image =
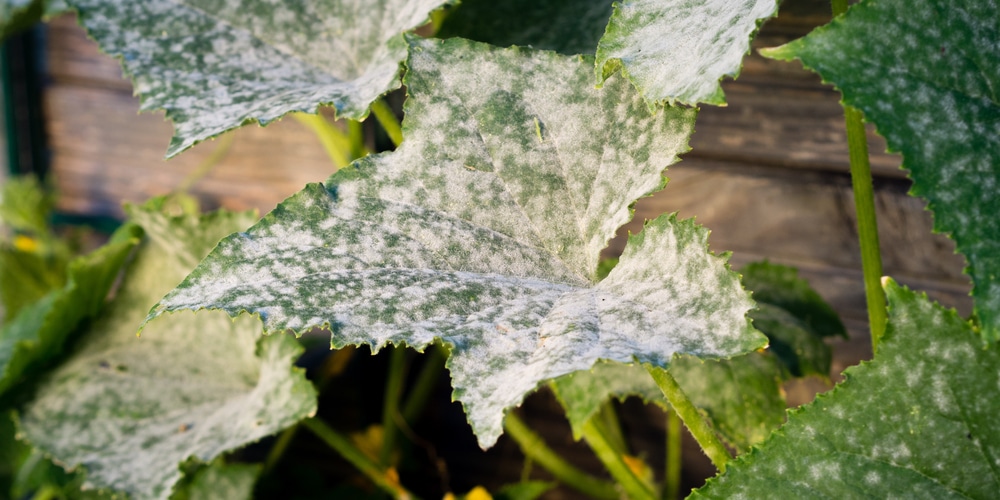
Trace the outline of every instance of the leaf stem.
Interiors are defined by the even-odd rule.
[[[291,116],[314,132],[324,148],[328,156],[336,169],[342,168],[351,162],[351,142],[345,134],[319,114],[293,113]]]
[[[505,432],[517,442],[524,455],[547,470],[557,479],[563,483],[581,492],[596,498],[607,499],[618,499],[620,495],[616,486],[612,483],[595,478],[578,469],[566,461],[547,446],[542,438],[529,429],[525,423],[513,412],[506,416],[504,423]]]
[[[205,160],[200,163],[196,169],[182,180],[175,190],[176,193],[187,193],[193,185],[203,178],[220,162],[227,156],[234,141],[235,135],[230,132],[222,135],[219,139],[219,144]]]
[[[645,364],[647,370],[668,400],[674,410],[696,440],[704,452],[720,472],[724,472],[726,464],[731,458],[727,449],[674,379],[668,370]]]
[[[391,472],[389,468],[385,468],[374,461],[354,446],[348,438],[332,428],[316,416],[302,420],[301,425],[307,428],[370,479],[379,487],[397,499],[408,499],[414,497],[398,481]]]
[[[667,450],[664,495],[665,500],[679,500],[681,474],[682,470],[682,437],[681,420],[676,411],[668,410],[667,415],[667,437],[666,448]]]
[[[435,345],[430,348],[424,365],[411,389],[403,406],[402,413],[403,419],[407,422],[413,422],[423,410],[444,369],[444,362],[446,358],[445,346]]]
[[[366,152],[364,141],[364,133],[363,124],[360,122],[352,120],[347,120],[349,148],[351,161],[365,156]]]
[[[873,183],[869,160],[866,134],[861,111],[843,102],[850,160],[850,167],[857,219],[864,283],[873,351],[877,350],[878,344],[884,333],[887,319],[886,300],[881,284],[881,278],[883,274],[875,208]],[[847,0],[832,0],[832,8],[834,16],[838,16],[847,11]]]
[[[626,454],[630,452],[621,429],[621,426],[613,401],[609,400],[600,405],[598,416],[601,420],[601,429],[614,449],[621,454]]]
[[[406,373],[407,352],[403,346],[395,346],[390,354],[390,362],[383,401],[382,428],[382,444],[379,456],[380,462],[386,466],[392,466],[391,459],[395,446],[397,430],[396,418],[399,411],[399,402]]]
[[[390,106],[381,98],[374,101],[371,106],[371,110],[377,120],[392,141],[395,146],[398,148],[403,141],[403,135],[400,123]]]
[[[655,496],[654,492],[643,482],[623,460],[623,455],[615,449],[605,430],[601,428],[600,416],[596,415],[583,424],[581,431],[583,437],[598,458],[624,490],[629,498],[634,500],[641,499],[653,500]]]
[[[275,467],[282,457],[298,431],[300,425],[295,425],[284,430],[275,441],[264,462],[262,470],[262,474],[266,474],[271,471]]]

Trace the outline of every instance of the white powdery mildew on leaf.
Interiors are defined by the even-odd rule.
[[[886,498],[905,490],[907,498],[995,498],[1000,482],[1000,422],[996,418],[1000,403],[996,396],[1000,379],[1000,351],[982,348],[977,335],[954,310],[947,310],[890,281],[886,286],[890,315],[887,332],[873,361],[846,370],[847,381],[789,416],[789,422],[758,448],[728,466],[726,473],[714,479],[695,494],[695,498],[730,498],[739,491],[751,498],[765,497]],[[916,366],[925,380],[911,385],[907,376]]]
[[[334,0],[327,2],[306,2],[294,0],[256,0],[251,2],[204,0],[162,0],[121,2],[110,0],[70,0],[79,11],[81,22],[107,53],[121,57],[126,73],[133,77],[136,93],[142,96],[142,110],[164,109],[175,126],[175,134],[167,153],[170,157],[201,141],[254,120],[265,125],[291,111],[316,112],[318,105],[329,104],[336,107],[338,116],[359,119],[367,115],[370,103],[383,93],[399,87],[399,65],[407,50],[401,34],[422,24],[432,10],[446,4],[447,0]]]
[[[210,308],[258,314],[271,333],[328,325],[334,346],[404,344],[420,349],[439,338],[453,349],[449,363],[457,399],[462,400],[481,445],[490,447],[501,433],[503,414],[544,381],[591,366],[599,359],[666,365],[675,351],[722,358],[759,347],[763,342],[744,316],[752,303],[722,259],[707,252],[707,230],[665,215],[636,236],[612,275],[595,284],[599,251],[629,215],[628,204],[663,184],[661,172],[685,148],[695,111],[671,108],[652,117],[626,83],[614,79],[601,91],[589,86],[590,60],[517,49],[498,49],[462,40],[414,41],[408,66],[407,141],[394,153],[366,158],[332,176],[325,185],[312,184],[286,201],[246,233],[231,236],[151,312],[152,317],[169,310]]]
[[[1000,216],[1000,104],[1000,3],[995,0],[942,1],[938,0],[893,0],[860,4],[840,18],[803,39],[770,51],[768,55],[782,59],[797,58],[843,92],[845,101],[863,111],[867,119],[875,123],[892,151],[899,151],[914,183],[911,193],[926,199],[935,219],[935,229],[950,235],[968,262],[967,273],[972,277],[976,312],[981,321],[985,339],[1000,340]]]
[[[167,498],[182,474],[178,466],[192,456],[207,462],[223,453],[236,449],[287,427],[315,412],[315,391],[302,372],[292,366],[302,350],[292,338],[281,336],[259,338],[259,324],[247,317],[234,322],[222,312],[182,313],[148,324],[141,339],[133,335],[150,305],[188,270],[177,263],[179,256],[157,241],[189,241],[206,252],[217,238],[248,225],[253,219],[244,215],[221,214],[179,222],[158,214],[133,210],[134,218],[154,235],[141,249],[113,303],[81,339],[77,351],[40,383],[35,399],[26,406],[20,420],[25,437],[65,466],[84,467],[89,485],[125,492],[136,498]]]
[[[750,41],[760,22],[776,14],[778,6],[776,0],[714,0],[702,1],[680,0],[633,0],[615,4],[615,9],[604,35],[598,45],[596,67],[598,82],[603,82],[620,68],[636,86],[650,105],[679,102],[694,105],[700,102],[720,105],[726,103],[719,81],[723,76],[737,77],[743,57],[750,49]]]

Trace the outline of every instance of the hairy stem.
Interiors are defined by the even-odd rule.
[[[679,500],[681,474],[682,470],[682,435],[681,420],[676,411],[668,410],[667,415],[666,470],[664,490],[664,500]]]
[[[598,458],[624,490],[629,498],[634,500],[643,499],[655,499],[654,493],[645,482],[641,480],[625,462],[622,454],[617,451],[602,426],[599,415],[595,415],[582,426],[582,436]]]
[[[271,471],[275,467],[282,457],[298,431],[300,425],[295,425],[284,430],[278,437],[269,452],[264,462],[262,470],[262,474],[266,474]]]
[[[844,108],[850,160],[850,167],[856,212],[867,306],[873,351],[877,349],[878,344],[885,331],[887,316],[885,295],[881,286],[881,278],[883,273],[877,225],[872,177],[869,160],[866,134],[861,111],[845,103]],[[832,9],[835,17],[847,11],[847,0],[832,0]]]
[[[590,476],[567,462],[563,458],[548,447],[542,438],[529,429],[517,415],[511,413],[506,416],[504,423],[505,432],[518,443],[521,450],[528,459],[546,469],[561,482],[579,491],[595,498],[608,499],[616,499],[620,497],[618,490],[614,484]]]
[[[403,135],[400,123],[395,114],[385,100],[380,98],[372,103],[371,110],[377,120],[397,148],[403,142]]]
[[[731,458],[728,451],[717,435],[705,420],[668,371],[651,365],[646,365],[647,370],[653,378],[679,417],[683,422],[704,452],[720,472],[724,472],[726,464]]]
[[[220,162],[227,156],[233,144],[235,135],[231,132],[222,135],[219,139],[219,144],[207,158],[190,174],[182,180],[175,190],[178,193],[187,193],[193,185],[203,178]]]
[[[338,432],[316,417],[302,420],[301,425],[307,428],[382,489],[397,499],[408,499],[414,497],[399,482],[391,468],[385,468],[371,459],[351,443],[348,437]]]

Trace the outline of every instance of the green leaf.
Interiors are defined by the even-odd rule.
[[[996,21],[1000,16],[1000,6],[994,1],[972,1],[890,0],[860,3],[828,25],[795,42],[765,52],[767,56],[785,60],[796,58],[841,90],[845,103],[859,108],[886,139],[889,149],[900,153],[913,181],[911,193],[928,201],[936,230],[950,235],[969,264],[966,270],[973,282],[974,306],[985,340],[1000,340],[1000,219],[1000,195],[1000,85],[1000,34]]]
[[[512,0],[501,2],[493,0],[464,0],[450,12],[435,36],[444,38],[456,36],[501,46],[517,45],[556,51],[567,55],[584,54],[593,55],[610,17],[612,12],[612,2],[608,0]]]
[[[49,234],[50,230],[48,222],[49,217],[55,207],[55,198],[50,191],[46,190],[35,176],[24,175],[6,179],[0,188],[0,224],[7,226],[18,232],[24,232],[39,235]]]
[[[316,391],[293,364],[302,348],[289,336],[259,337],[260,326],[248,317],[234,322],[222,313],[176,314],[167,320],[149,323],[140,339],[134,333],[151,304],[189,271],[200,250],[205,252],[222,236],[250,225],[252,215],[219,212],[213,215],[169,217],[148,209],[128,208],[132,220],[144,228],[148,237],[139,250],[115,299],[91,326],[68,359],[39,383],[36,397],[24,408],[20,424],[27,439],[68,467],[82,466],[89,484],[124,492],[138,498],[167,498],[181,475],[179,465],[191,457],[205,462],[289,426],[316,411]]]
[[[909,498],[994,498],[1000,485],[1000,400],[997,396],[1000,350],[984,348],[971,326],[952,310],[947,310],[890,281],[886,286],[890,316],[887,331],[874,360],[845,370],[846,381],[789,417],[789,422],[758,449],[728,465],[726,473],[710,481],[695,497],[726,498],[745,497],[816,498],[886,498],[904,493]]]
[[[244,464],[240,463],[226,464],[220,458],[209,464],[198,468],[193,474],[188,483],[179,488],[170,500],[245,500],[252,499],[254,487],[262,468],[260,464]]]
[[[0,395],[21,381],[22,376],[45,365],[62,353],[64,345],[75,329],[85,320],[97,316],[104,305],[106,297],[126,260],[137,243],[141,232],[135,225],[126,225],[119,229],[108,244],[88,255],[75,258],[68,264],[66,283],[63,287],[48,293],[37,301],[24,307],[0,329]]]
[[[177,309],[222,309],[234,316],[246,310],[261,317],[268,332],[298,331],[322,325],[333,330],[332,345],[369,344],[376,350],[389,343],[422,349],[438,338],[450,346],[454,397],[462,402],[482,446],[491,446],[500,434],[504,412],[546,380],[592,366],[599,358],[666,365],[675,351],[720,358],[758,348],[763,342],[744,316],[752,304],[723,259],[707,251],[707,231],[691,222],[664,215],[631,238],[622,259],[606,279],[595,282],[599,255],[619,226],[630,218],[629,204],[663,184],[662,171],[685,148],[695,110],[670,108],[652,117],[627,84],[613,79],[602,92],[588,85],[590,60],[543,52],[496,48],[459,39],[412,41],[406,84],[410,93],[404,126],[408,139],[394,153],[366,158],[285,201],[248,232],[229,237],[151,312],[151,317]]]
[[[0,0],[0,42],[11,36],[33,26],[39,22],[45,12],[45,0]]]
[[[679,357],[673,361],[670,372],[695,406],[702,410],[709,421],[725,442],[741,453],[761,442],[784,422],[786,406],[781,384],[786,378],[781,364],[775,356],[762,353],[751,353],[725,360],[702,360],[688,356]]]
[[[664,102],[672,104],[676,102],[694,105],[700,102],[719,105],[726,104],[719,80],[724,76],[737,77],[743,56],[749,52],[751,39],[762,21],[777,14],[777,0],[714,0],[703,2],[684,0],[636,0],[615,5],[614,12],[597,49],[596,71],[598,83],[603,82],[620,69],[632,82],[652,107]]]
[[[106,53],[121,57],[125,72],[133,77],[136,92],[142,96],[142,110],[164,109],[176,128],[167,153],[171,157],[197,143],[252,121],[265,125],[292,111],[315,113],[319,105],[333,105],[339,117],[358,119],[367,116],[370,103],[384,93],[399,87],[399,64],[406,56],[406,45],[401,34],[424,23],[429,13],[449,0],[332,0],[324,2],[276,1],[155,0],[138,2],[121,2],[114,0],[69,0],[78,11],[81,22]]]
[[[758,309],[749,313],[756,327],[768,336],[771,344],[766,352],[755,352],[723,360],[701,360],[688,356],[680,356],[671,363],[670,372],[695,406],[699,408],[721,437],[740,453],[760,442],[784,421],[786,404],[781,388],[788,375],[801,376],[813,374],[828,377],[832,353],[819,332],[837,333],[827,322],[841,323],[836,314],[805,281],[799,278],[794,268],[762,262],[749,264],[742,269],[744,286],[759,300]],[[583,425],[597,413],[603,403],[613,397],[623,400],[629,396],[639,396],[644,402],[657,404],[666,409],[670,406],[643,366],[614,363],[598,363],[593,369],[570,374],[553,381],[552,388],[563,407],[576,439],[580,438]]]
[[[0,301],[6,314],[6,320],[0,320],[0,325],[5,325],[7,319],[13,319],[23,308],[37,302],[51,292],[64,286],[67,278],[67,259],[60,255],[46,255],[0,246]]]
[[[837,313],[809,284],[806,280],[799,277],[797,268],[775,264],[765,261],[749,263],[740,270],[742,283],[748,290],[752,290],[755,301],[781,308],[804,323],[807,329],[815,335],[820,337],[837,336],[846,337],[846,330]]]
[[[534,500],[541,497],[557,486],[558,484],[553,482],[539,481],[522,481],[522,482],[506,485],[502,487],[493,494],[494,500]]]

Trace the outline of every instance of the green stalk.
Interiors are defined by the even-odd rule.
[[[603,429],[597,415],[587,421],[581,429],[583,437],[598,458],[624,490],[629,498],[634,500],[643,499],[651,500],[655,499],[655,494],[646,483],[641,480],[623,460],[623,455],[616,450]]]
[[[352,120],[347,120],[349,148],[351,161],[365,156],[366,152],[364,141],[364,135],[363,124],[360,122]]]
[[[443,346],[436,345],[428,348],[427,359],[409,393],[402,410],[403,419],[407,422],[414,422],[423,410],[444,369],[444,363],[446,356],[446,352]]]
[[[383,402],[382,427],[382,444],[379,456],[380,462],[387,466],[391,466],[391,456],[395,448],[397,429],[396,419],[399,412],[399,402],[406,373],[406,350],[401,345],[392,349]]]
[[[373,102],[371,106],[371,110],[375,117],[392,141],[395,146],[399,147],[403,140],[403,135],[400,123],[391,108],[384,100],[380,98]]]
[[[528,428],[523,421],[511,412],[504,420],[504,428],[506,433],[517,442],[524,455],[550,472],[556,479],[573,488],[592,497],[611,500],[620,498],[619,492],[614,484],[592,477],[570,464],[546,445],[543,439]]]
[[[227,156],[234,141],[235,135],[232,133],[225,133],[219,139],[219,144],[207,158],[190,174],[185,178],[182,181],[175,190],[176,193],[187,193],[193,185],[204,177],[220,162]]]
[[[291,116],[314,132],[324,148],[328,156],[336,169],[342,168],[351,162],[351,142],[343,132],[318,114],[294,113]]]
[[[629,453],[629,451],[613,401],[609,400],[600,406],[598,416],[601,420],[601,429],[609,442],[618,453],[623,454]]]
[[[728,451],[711,427],[702,417],[698,410],[684,393],[676,381],[668,371],[651,365],[646,365],[647,370],[653,378],[677,414],[705,453],[720,472],[724,472],[726,464],[731,458]]]
[[[348,438],[315,417],[302,420],[301,425],[308,429],[332,448],[378,486],[395,498],[400,499],[414,498],[388,471],[389,469],[382,466],[374,461],[354,446]]]
[[[861,111],[843,102],[850,159],[850,167],[861,251],[863,274],[873,352],[877,350],[878,344],[884,333],[887,321],[886,300],[881,284],[881,278],[883,274],[875,208],[873,184],[869,160],[866,134]],[[832,0],[832,8],[834,16],[838,16],[847,11],[847,0]]]
[[[664,495],[665,500],[679,500],[680,486],[682,467],[682,435],[681,420],[675,411],[668,409],[667,416],[667,439],[666,446],[667,450]]]
[[[279,435],[267,456],[263,465],[262,474],[268,473],[275,467],[282,457],[295,436],[299,428],[298,424],[286,429]]]

